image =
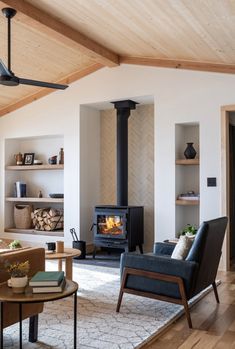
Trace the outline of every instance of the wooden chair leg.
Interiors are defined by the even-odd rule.
[[[214,281],[212,284],[214,292],[214,293],[217,303],[220,303],[218,294],[217,289],[216,283]]]
[[[178,283],[181,296],[183,306],[184,306],[185,313],[187,320],[189,328],[192,328],[192,324],[189,308],[186,296],[185,291],[184,285],[182,280],[181,279],[179,283]]]
[[[29,318],[29,342],[33,343],[36,342],[37,342],[38,338],[38,314]]]
[[[124,294],[123,289],[125,288],[127,277],[127,273],[125,269],[124,267],[124,269],[122,279],[121,285],[120,288],[118,300],[116,308],[116,312],[119,312],[123,296],[123,292]]]
[[[189,309],[187,300],[182,300],[183,303],[186,316],[189,328],[191,329],[192,327],[192,323]]]

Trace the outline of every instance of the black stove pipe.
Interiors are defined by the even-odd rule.
[[[128,206],[128,119],[130,115],[130,111],[136,108],[136,102],[129,100],[120,101],[112,102],[114,106],[117,111],[117,206]]]

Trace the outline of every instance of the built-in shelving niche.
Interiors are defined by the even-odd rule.
[[[192,224],[198,227],[199,223],[200,204],[200,200],[190,201],[178,200],[178,195],[190,191],[194,191],[195,193],[199,193],[200,186],[199,179],[200,170],[199,127],[199,123],[183,123],[175,125],[175,201],[175,230],[176,236],[178,236],[178,232],[184,228],[187,224]],[[188,142],[192,142],[197,154],[195,159],[185,159],[184,152]]]
[[[16,234],[18,232],[20,240],[20,234],[46,235],[51,236],[64,236],[64,231],[37,231],[33,229],[23,230],[25,229],[16,229],[14,223],[14,206],[16,203],[21,204],[25,204],[29,203],[33,205],[34,209],[42,207],[51,207],[61,209],[63,209],[63,205],[64,199],[60,198],[53,199],[49,197],[49,194],[64,193],[64,175],[63,173],[64,165],[48,165],[48,158],[55,155],[58,155],[58,162],[60,148],[64,147],[64,138],[60,135],[51,135],[49,136],[20,138],[5,139],[5,220],[5,232]],[[23,166],[16,166],[14,155],[20,153],[35,153],[35,159],[43,160],[43,165]],[[26,183],[27,187],[27,198],[16,198],[14,194],[14,183],[17,181],[21,181]],[[44,198],[38,198],[38,194],[41,189]]]

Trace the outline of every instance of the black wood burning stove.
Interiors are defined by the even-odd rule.
[[[94,243],[95,247],[93,257],[95,257],[96,251],[96,247],[103,247],[123,249],[126,251],[135,251],[137,245],[139,248],[141,253],[143,253],[142,247],[143,241],[143,207],[133,206],[96,206],[94,213],[94,224],[93,228],[94,234]]]
[[[94,243],[95,247],[93,257],[95,257],[96,251],[96,247],[122,248],[126,251],[134,251],[137,245],[143,254],[142,245],[144,241],[143,235],[143,216],[144,208],[141,206],[128,206],[128,119],[130,115],[130,111],[136,107],[136,102],[129,100],[113,102],[117,112],[117,206],[96,206],[94,212],[93,230],[94,234]]]

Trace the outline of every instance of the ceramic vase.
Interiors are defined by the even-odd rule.
[[[11,285],[13,293],[18,293],[16,294],[23,293],[24,293],[26,287],[28,282],[28,277],[26,276],[22,277],[11,277]]]
[[[187,146],[184,152],[184,155],[186,159],[193,159],[195,158],[197,153],[196,152],[196,151],[193,146],[193,143],[187,143]]]

